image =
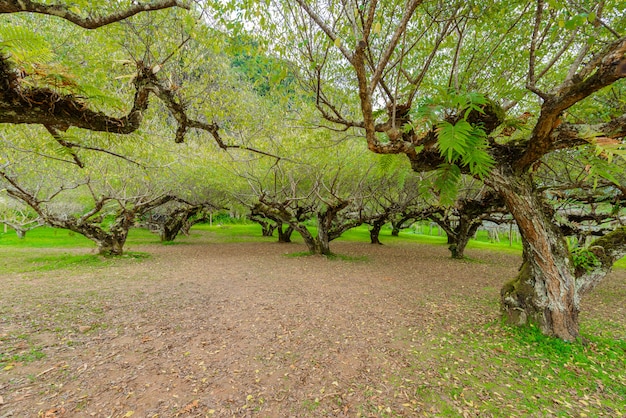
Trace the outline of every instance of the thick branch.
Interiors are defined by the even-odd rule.
[[[598,258],[599,264],[594,269],[579,277],[578,276],[576,281],[577,293],[581,295],[593,289],[610,271],[614,263],[626,254],[626,227],[621,227],[594,241],[589,248],[592,253]]]
[[[148,106],[150,86],[156,79],[150,68],[140,66],[134,82],[136,90],[132,108],[127,115],[120,117],[112,117],[100,112],[93,111],[78,97],[71,95],[62,95],[47,88],[22,88],[21,84],[7,58],[0,55],[0,123],[21,124],[40,124],[64,131],[72,126],[93,131],[108,132],[120,134],[129,134],[139,128],[144,112]]]
[[[619,141],[626,136],[626,114],[605,123],[592,125],[582,124],[563,123],[553,130],[550,137],[551,147],[548,151],[569,148],[588,143],[600,142],[604,140]]]
[[[86,29],[95,29],[116,22],[124,20],[139,13],[175,7],[190,9],[183,1],[177,0],[158,0],[147,2],[140,2],[133,4],[127,9],[114,12],[110,14],[95,17],[91,16],[83,16],[69,9],[66,5],[58,4],[45,4],[28,0],[5,0],[0,2],[0,14],[25,12],[42,14],[55,16],[69,21],[77,25]]]
[[[527,149],[515,166],[520,170],[526,169],[545,154],[553,149],[554,145],[553,131],[559,126],[562,112],[590,95],[622,78],[626,77],[626,36],[610,45],[599,57],[592,60],[594,64],[590,69],[588,65],[572,78],[571,82],[567,81],[544,98],[545,99],[540,116],[534,129]]]

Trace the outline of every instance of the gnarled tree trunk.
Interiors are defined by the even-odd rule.
[[[370,240],[371,244],[375,244],[382,245],[382,241],[381,243],[379,239],[380,232],[385,223],[385,219],[381,219],[383,220],[378,220],[373,222],[372,224],[372,228],[369,232],[370,236]]]
[[[290,243],[291,241],[291,236],[294,230],[294,228],[290,225],[285,226],[281,221],[277,226],[276,229],[278,233],[278,242],[283,243]]]
[[[446,216],[433,216],[432,219],[434,221],[443,229],[447,236],[447,242],[452,258],[457,259],[464,259],[464,251],[469,241],[474,235],[483,221],[479,218],[468,216],[461,214],[456,221],[455,219],[456,225]]]
[[[96,241],[98,250],[98,254],[108,256],[119,256],[123,254],[123,249],[127,235],[123,236],[108,236],[101,240]]]
[[[262,229],[262,237],[269,237],[273,236],[273,232],[276,228],[278,226],[270,220],[262,216],[261,214],[254,212],[248,215],[248,219],[261,225]]]
[[[530,174],[514,173],[502,168],[494,170],[491,180],[495,188],[504,200],[509,210],[515,219],[522,237],[524,249],[524,260],[518,276],[504,286],[501,292],[501,304],[504,316],[512,323],[520,325],[533,323],[540,327],[543,333],[569,341],[579,339],[579,329],[578,316],[580,309],[580,297],[576,290],[576,278],[565,238],[558,227],[553,224],[551,214],[540,193],[535,190]]]
[[[464,259],[464,251],[471,238],[473,237],[482,223],[482,220],[470,217],[462,216],[459,219],[458,224],[451,235],[446,229],[448,236],[449,249],[451,253],[451,257],[457,259]]]

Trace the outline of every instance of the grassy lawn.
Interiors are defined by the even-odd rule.
[[[66,230],[44,227],[29,231],[25,239],[18,239],[15,233],[10,230],[6,233],[0,231],[0,248],[3,252],[1,264],[8,271],[19,271],[21,267],[31,270],[22,263],[34,261],[43,265],[48,261],[50,265],[41,269],[62,268],[69,264],[84,263],[97,264],[101,257],[93,255],[73,255],[68,258],[68,253],[58,254],[56,250],[81,248],[85,249],[94,248],[94,243],[81,235]],[[263,242],[276,240],[272,237],[262,237],[259,225],[252,223],[212,225],[205,224],[195,225],[192,231],[205,231],[211,233],[218,242]],[[411,242],[446,246],[445,234],[439,235],[437,229],[431,230],[423,226],[420,233],[412,229],[402,230],[398,237],[391,236],[391,228],[387,227],[381,231],[381,242]],[[486,231],[480,230],[475,238],[469,241],[468,248],[521,254],[522,248],[521,241],[509,243],[508,239],[503,239],[499,242],[492,242]],[[133,247],[148,244],[156,244],[160,242],[158,236],[145,229],[135,228],[130,231],[125,248],[132,254]],[[345,232],[337,241],[369,242],[368,226],[361,226]],[[176,241],[163,245],[182,245],[195,241],[196,236],[192,233],[190,237],[179,236]],[[626,268],[626,257],[615,263],[614,268]],[[291,239],[295,242],[303,242],[298,233],[294,232]],[[30,249],[42,249],[42,255],[32,256]],[[46,254],[45,249],[55,249],[54,253]],[[315,227],[308,227],[311,231],[315,232]],[[57,261],[62,258],[67,259],[62,262]]]

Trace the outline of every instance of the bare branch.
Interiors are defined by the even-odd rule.
[[[561,113],[590,95],[622,78],[626,78],[626,37],[623,38],[611,44],[592,60],[594,64],[592,68],[587,66],[572,78],[571,82],[565,82],[544,98],[541,113],[533,131],[529,144],[524,154],[516,164],[517,168],[523,169],[528,167],[542,156],[554,147],[552,133],[561,123]]]
[[[353,58],[352,54],[351,54],[341,42],[341,41],[331,27],[326,24],[319,15],[318,15],[310,8],[308,4],[302,0],[296,0],[300,6],[309,16],[326,34],[338,47],[341,52],[348,61],[352,62]]]
[[[536,77],[535,81],[536,81],[543,77],[553,66],[562,56],[569,48],[574,41],[578,33],[578,28],[572,32],[572,33],[568,40],[563,44],[561,48],[554,56],[551,60],[545,67]],[[587,46],[582,49],[581,54],[580,61],[584,57],[584,53],[585,53]]]
[[[535,19],[529,54],[528,84],[531,86],[534,86],[536,81],[535,76],[535,67],[536,53],[540,28],[544,6],[543,0],[537,0],[537,4],[535,16]]]
[[[369,91],[373,92],[378,84],[389,61],[401,37],[406,30],[406,28],[416,9],[424,0],[410,0],[407,6],[401,21],[388,44],[386,51],[383,54],[369,84]]]

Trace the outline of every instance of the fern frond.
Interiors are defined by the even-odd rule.
[[[437,177],[434,183],[435,187],[440,193],[440,204],[445,206],[450,205],[455,202],[454,201],[458,192],[461,175],[461,170],[456,164],[441,164],[437,171]]]
[[[19,64],[26,62],[39,61],[47,61],[51,59],[52,55],[52,51],[50,45],[45,38],[38,36],[29,28],[22,26],[9,24],[0,26],[0,49],[10,53],[14,61]]]
[[[486,134],[480,127],[473,127],[473,129],[466,141],[467,148],[462,156],[462,162],[464,166],[469,166],[470,172],[475,175],[477,175],[482,179],[494,166],[495,162],[491,155],[487,151],[488,147]]]
[[[455,161],[464,154],[467,148],[467,142],[473,130],[471,124],[464,120],[460,120],[454,125],[446,121],[440,122],[437,129],[438,139],[438,144],[441,155],[450,163]]]

